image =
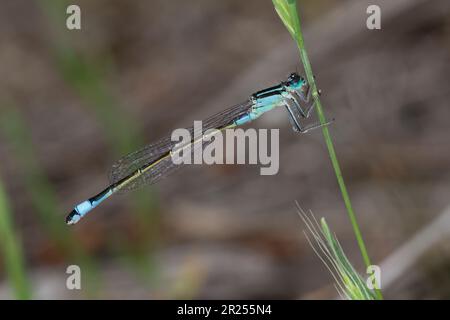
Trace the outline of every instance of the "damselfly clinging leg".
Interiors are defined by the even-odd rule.
[[[300,122],[301,118],[308,118],[314,106],[309,87],[305,79],[301,77],[296,73],[292,73],[287,80],[275,86],[257,92],[251,95],[247,101],[227,109],[203,121],[203,132],[198,139],[193,134],[194,128],[188,129],[194,138],[188,145],[204,144],[209,142],[204,139],[205,132],[211,129],[223,130],[243,125],[257,119],[263,114],[277,107],[285,107],[288,112],[288,116],[292,126],[296,132],[304,133],[310,130],[321,126],[321,124],[315,124],[304,127]],[[66,224],[75,224],[90,211],[113,194],[121,190],[131,190],[144,185],[155,183],[183,165],[173,163],[171,153],[178,142],[171,140],[170,134],[157,142],[146,146],[139,150],[132,153],[117,161],[113,166],[110,173],[111,184],[100,193],[77,205],[66,218]]]

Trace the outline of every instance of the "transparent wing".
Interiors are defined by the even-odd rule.
[[[121,189],[123,191],[133,190],[142,186],[152,184],[176,170],[184,166],[182,165],[173,164],[170,152],[177,143],[171,140],[171,134],[156,142],[148,145],[122,158],[112,165],[109,175],[111,184],[116,183],[132,174],[137,170],[150,166],[141,176],[130,182]],[[244,103],[236,105],[214,115],[204,120],[202,125],[203,133],[207,130],[212,129],[222,129],[230,124],[242,115],[250,111],[252,104],[250,100]],[[204,141],[191,144],[194,146],[190,148],[192,154],[200,146],[210,143],[210,141]],[[194,128],[192,127],[187,129],[193,137]]]

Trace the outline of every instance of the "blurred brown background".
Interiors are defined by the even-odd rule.
[[[30,297],[35,298],[280,298],[299,299],[336,297],[332,278],[303,236],[304,227],[295,210],[294,199],[318,217],[325,217],[359,272],[365,272],[320,130],[302,136],[292,132],[283,110],[274,111],[249,125],[258,128],[280,128],[280,170],[277,176],[260,176],[258,166],[192,166],[175,173],[158,184],[133,193],[111,197],[74,228],[65,226],[64,218],[74,205],[100,191],[108,184],[107,173],[111,164],[123,155],[172,131],[244,100],[255,91],[283,80],[290,72],[301,69],[297,49],[268,0],[184,1],[11,1],[0,3],[0,173],[4,194],[0,197],[3,245],[0,267],[0,298]],[[449,241],[450,213],[449,91],[450,9],[449,1],[399,0],[394,1],[328,0],[298,2],[305,38],[327,116],[337,118],[330,128],[356,214],[373,262],[382,266],[382,286],[386,298],[450,298],[450,252]],[[65,26],[67,4],[79,4],[82,12],[82,30],[69,32]],[[66,290],[67,265],[81,265],[83,290]],[[367,5],[379,4],[382,14],[382,30],[366,29]]]

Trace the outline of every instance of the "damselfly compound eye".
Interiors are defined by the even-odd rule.
[[[288,81],[292,83],[298,83],[301,79],[301,77],[296,73],[291,73],[289,77],[288,76]]]

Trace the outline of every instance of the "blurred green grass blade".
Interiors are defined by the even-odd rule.
[[[319,224],[312,213],[306,214],[296,202],[298,214],[307,227],[307,232],[305,232],[308,241],[312,248],[330,272],[335,282],[335,286],[339,294],[343,297],[350,300],[373,300],[378,298],[374,291],[369,289],[363,279],[356,271],[347,258],[336,236],[330,229],[325,219],[323,217]]]
[[[64,256],[80,265],[87,279],[84,293],[89,297],[95,297],[98,287],[100,278],[96,269],[96,264],[86,253],[84,249],[73,236],[73,234],[67,232],[66,224],[62,220],[62,212],[59,208],[57,197],[53,187],[46,174],[40,166],[35,153],[30,133],[21,114],[12,101],[9,101],[2,104],[2,108],[0,114],[0,123],[1,131],[12,148],[13,156],[21,167],[20,174],[17,178],[23,180],[28,194],[30,196],[33,207],[38,216],[40,224],[47,233],[50,239],[54,241],[56,247]]]
[[[99,58],[88,57],[81,52],[77,52],[71,42],[70,31],[65,29],[66,7],[71,3],[66,0],[57,1],[45,0],[40,0],[39,4],[53,32],[50,41],[51,50],[56,63],[56,68],[69,86],[75,90],[86,106],[91,111],[106,137],[109,150],[112,150],[115,157],[120,157],[143,146],[145,142],[139,123],[131,115],[111,91],[102,75],[104,70],[110,69],[112,60],[110,56],[105,55]],[[127,218],[131,220],[136,219],[138,225],[142,226],[144,231],[141,235],[143,239],[143,243],[147,244],[152,236],[149,232],[158,216],[149,213],[157,213],[158,204],[157,199],[154,195],[155,191],[152,187],[145,190],[138,190],[133,193],[132,208],[130,212],[134,215]],[[128,250],[133,252],[133,247],[137,245],[124,235],[120,235],[121,243],[129,246]],[[129,261],[147,261],[144,257]],[[148,251],[138,253],[147,255]],[[141,263],[135,267],[141,269]],[[149,265],[147,270],[154,270]],[[106,60],[111,64],[105,64]]]
[[[60,211],[56,208],[57,199],[52,187],[41,167],[40,167],[34,152],[34,148],[31,137],[19,111],[12,105],[4,105],[1,114],[1,124],[2,132],[5,136],[8,142],[12,147],[13,156],[20,167],[20,177],[24,182],[33,204],[44,226],[51,234],[58,244],[65,248],[68,246],[67,233],[64,232],[65,225],[59,219],[55,219]]]
[[[75,54],[71,49],[55,46],[57,66],[67,83],[73,87],[94,113],[96,118],[106,135],[109,144],[114,152],[115,156],[121,156],[142,145],[143,141],[137,122],[132,119],[129,113],[126,113],[106,87],[102,79],[98,64],[87,61],[80,55]]]
[[[371,290],[368,289],[364,281],[351,264],[344,252],[336,236],[331,232],[329,227],[324,218],[321,218],[320,225],[324,238],[330,249],[333,258],[338,266],[338,269],[341,274],[345,287],[347,290],[347,296],[354,300],[372,300],[376,297]]]
[[[38,3],[51,29],[50,46],[56,65],[57,70],[68,84],[75,90],[93,112],[98,122],[102,127],[110,146],[116,156],[122,156],[143,144],[142,136],[136,122],[118,101],[106,84],[101,74],[110,67],[111,57],[104,54],[101,58],[87,57],[81,52],[77,52],[71,42],[73,31],[66,30],[65,21],[67,17],[66,9],[72,2],[65,0],[56,1],[48,0],[39,0]],[[78,32],[83,32],[83,28]]]
[[[295,5],[295,1],[292,5],[292,1],[278,0],[273,0],[273,3],[277,13],[287,29],[293,38],[295,39],[297,32],[295,28],[296,23],[292,20],[296,18],[291,16],[293,11],[291,7],[291,6]]]
[[[1,179],[0,182],[0,247],[3,254],[3,258],[8,278],[17,299],[31,299],[31,292],[29,283],[25,272],[22,249],[19,238],[15,232],[13,226],[11,219],[11,212],[7,197]]]
[[[311,88],[314,101],[319,120],[321,124],[325,124],[327,121],[322,106],[309,59],[304,43],[303,35],[301,29],[296,0],[272,0],[277,13],[296,43],[299,50],[301,60],[303,64],[307,80]],[[341,193],[358,245],[366,267],[370,266],[371,262],[361,233],[343,177],[331,137],[327,126],[323,125],[322,130],[328,151]],[[381,290],[376,290],[377,296],[382,299]]]

